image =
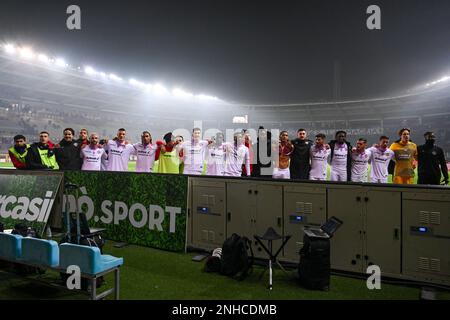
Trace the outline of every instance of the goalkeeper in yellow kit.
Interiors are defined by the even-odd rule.
[[[393,183],[396,184],[413,184],[414,178],[415,172],[414,174],[415,165],[414,161],[417,160],[417,148],[416,144],[410,141],[410,129],[406,128],[402,128],[399,132],[400,139],[392,144],[390,148],[394,153],[395,168],[394,172]]]

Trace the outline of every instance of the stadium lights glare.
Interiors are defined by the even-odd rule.
[[[29,48],[22,48],[19,50],[20,56],[24,59],[29,60],[33,58],[34,56],[34,55],[33,51]]]
[[[439,83],[445,82],[449,80],[450,80],[450,76],[445,76],[437,80],[426,84],[425,86],[428,87],[433,86]]]
[[[164,95],[162,94],[167,94],[169,91],[162,85],[158,83],[152,86],[152,90],[155,94]]]
[[[176,88],[172,90],[172,94],[176,97],[183,98],[192,98],[194,95],[191,93],[190,93],[178,88]]]
[[[4,49],[6,53],[10,54],[14,54],[16,51],[16,47],[15,49],[14,45],[10,44],[6,44],[5,46],[4,44]]]
[[[114,81],[121,82],[123,79],[114,74],[110,73],[112,74],[109,74],[109,78]]]
[[[44,63],[49,63],[50,61],[48,57],[44,54],[39,54],[38,56],[38,60]]]
[[[133,86],[141,88],[145,88],[145,83],[139,81],[132,78],[129,80],[129,84]]]
[[[85,73],[89,75],[96,75],[97,73],[92,67],[88,66],[87,65],[84,69]]]
[[[65,61],[65,60],[61,58],[57,58],[55,61],[55,64],[60,67],[68,67],[68,65]]]
[[[217,97],[205,95],[203,94],[198,94],[200,95],[196,95],[195,97],[200,99],[203,100],[220,100]]]
[[[52,65],[63,68],[70,68],[74,71],[83,72],[87,75],[100,77],[104,80],[110,80],[121,83],[123,80],[120,76],[110,73],[100,72],[89,66],[81,67],[70,66],[63,58],[50,57],[42,53],[36,53],[29,47],[18,47],[11,43],[5,43],[0,45],[4,52],[11,55],[16,54],[23,60],[31,60],[35,59],[40,63]],[[180,88],[175,88],[170,91],[160,83],[153,84],[145,83],[132,78],[128,80],[128,84],[138,89],[157,95],[169,95],[176,98],[208,100],[221,101],[218,98],[202,94],[196,95]]]

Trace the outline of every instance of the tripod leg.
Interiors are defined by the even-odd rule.
[[[77,188],[76,193],[75,203],[76,217],[76,222],[77,240],[77,244],[80,244],[81,233],[80,230],[80,214],[78,204],[79,193]]]
[[[269,290],[272,290],[272,286],[273,288],[272,283],[272,260],[269,260]]]
[[[288,274],[286,270],[284,268],[279,262],[280,261],[276,260],[276,263],[285,274]]]
[[[64,205],[64,209],[66,217],[66,232],[68,239],[69,244],[71,241],[71,216],[69,211],[70,211],[69,195],[65,188],[64,193],[64,200],[65,198]]]

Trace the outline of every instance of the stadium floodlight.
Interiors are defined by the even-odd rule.
[[[44,63],[49,63],[50,61],[48,57],[44,54],[39,54],[38,56],[38,60]]]
[[[204,94],[200,94],[195,96],[197,97],[195,98],[198,98],[202,100],[220,100],[217,97],[205,95]]]
[[[158,83],[152,86],[152,91],[156,94],[163,95],[168,93],[169,91],[162,85]]]
[[[4,44],[4,49],[6,53],[10,54],[14,54],[16,51],[16,49],[14,45],[10,44],[6,44],[5,46]]]
[[[65,61],[65,60],[61,58],[57,58],[55,61],[55,64],[60,67],[68,67],[68,65]]]
[[[425,87],[428,87],[433,86],[439,83],[446,82],[449,80],[450,80],[450,76],[445,76],[441,78],[432,82],[426,84]]]
[[[32,49],[26,47],[19,49],[20,57],[22,57],[24,59],[28,60],[33,59],[34,55]]]
[[[131,78],[130,80],[129,78],[129,84],[133,86],[141,88],[145,88],[145,83],[139,81],[134,79],[135,78]]]
[[[97,73],[92,67],[88,66],[87,65],[84,69],[85,73],[88,75],[96,75]]]
[[[112,74],[109,74],[109,78],[114,81],[121,82],[123,79],[114,74],[110,73]]]
[[[99,73],[102,78],[106,78],[107,77],[106,73],[102,72]]]
[[[194,95],[191,93],[190,93],[178,88],[176,88],[172,90],[172,94],[176,97],[183,98],[192,98]]]

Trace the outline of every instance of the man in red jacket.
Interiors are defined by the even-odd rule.
[[[26,140],[25,136],[21,135],[17,135],[13,137],[14,141],[14,146],[13,146],[8,150],[9,152],[9,156],[13,164],[16,169],[26,169],[26,167],[25,158],[27,154],[27,150],[29,146],[26,142]]]

